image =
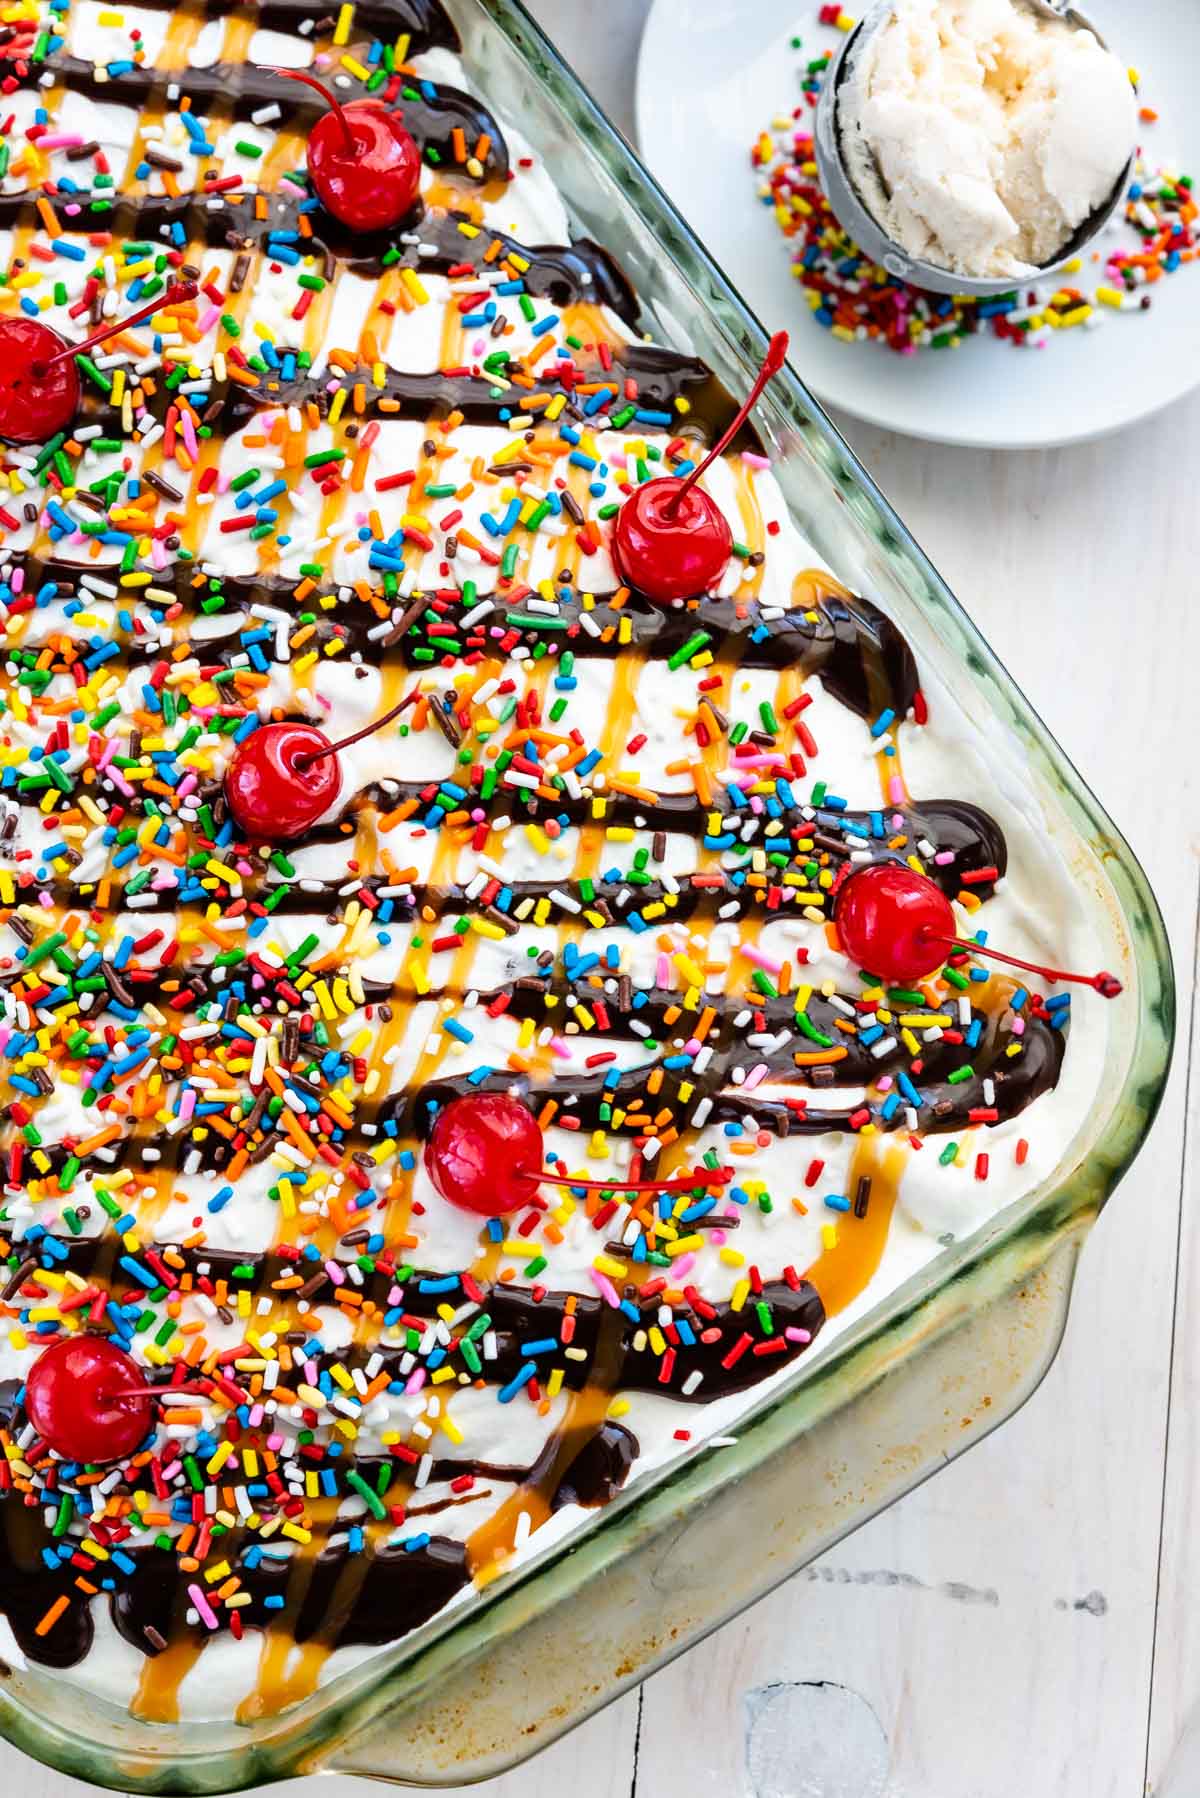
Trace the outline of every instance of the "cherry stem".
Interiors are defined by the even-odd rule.
[[[191,300],[196,296],[198,289],[196,282],[188,281],[174,285],[145,306],[127,317],[112,320],[79,343],[69,344],[45,361],[34,363],[32,371],[39,380],[60,362],[87,352],[101,343],[119,334],[165,308]]]
[[[536,1182],[547,1181],[556,1184],[593,1191],[649,1192],[672,1193],[688,1192],[700,1187],[727,1185],[734,1177],[735,1171],[731,1166],[715,1170],[703,1169],[692,1175],[669,1180],[631,1182],[616,1178],[603,1181],[582,1179],[550,1169],[543,1169],[538,1172],[526,1171],[524,1177]]]
[[[383,715],[355,732],[318,750],[305,752],[296,757],[293,765],[298,772],[303,772],[318,762],[374,734],[396,718],[415,702],[418,695],[413,691]]]
[[[282,77],[302,83],[321,95],[336,115],[345,137],[347,150],[350,156],[358,158],[358,146],[344,108],[332,91],[324,84],[306,72],[287,69],[274,69],[274,73]]]
[[[963,951],[975,956],[983,956],[1040,976],[1053,983],[1068,982],[1087,985],[1109,1000],[1119,996],[1123,990],[1121,982],[1112,974],[1104,971],[1091,975],[1062,971],[1041,966],[977,943],[943,936],[933,932],[924,932],[926,940]]]
[[[698,466],[693,469],[663,509],[663,516],[673,516],[687,491],[726,448],[743,424],[769,381],[782,367],[788,349],[789,337],[785,330],[772,335],[765,358],[750,392],[727,429]]]

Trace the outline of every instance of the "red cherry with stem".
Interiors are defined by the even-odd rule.
[[[335,801],[341,789],[341,773],[336,757],[325,753],[333,748],[329,738],[317,728],[296,721],[263,724],[238,745],[225,776],[225,796],[238,828],[249,840],[288,841],[304,835]]]
[[[949,952],[956,950],[988,958],[1037,975],[1050,982],[1070,982],[1088,985],[1105,998],[1115,998],[1123,991],[1120,981],[1107,971],[1089,975],[1047,968],[973,942],[957,938],[952,904],[931,879],[899,863],[876,863],[855,870],[842,884],[835,897],[834,920],[843,952],[864,969],[892,983],[924,978],[943,965]]]
[[[486,1217],[509,1213],[530,1201],[540,1176],[543,1148],[542,1132],[531,1112],[520,1100],[500,1092],[458,1096],[437,1112],[424,1152],[425,1167],[436,1190],[450,1203]]]
[[[113,320],[75,345],[39,321],[21,314],[0,320],[0,438],[16,444],[42,443],[71,428],[80,406],[80,381],[75,358],[157,312],[193,298],[198,290],[194,281],[174,285],[130,316]]]
[[[733,553],[731,528],[714,500],[697,485],[699,478],[734,438],[768,382],[782,366],[788,348],[788,333],[780,332],[772,337],[762,367],[746,400],[723,435],[688,477],[666,476],[647,481],[636,487],[617,514],[612,543],[613,558],[621,580],[657,604],[668,604],[703,594],[717,584]]]
[[[110,1338],[83,1334],[55,1340],[31,1366],[26,1380],[25,1409],[39,1435],[65,1460],[93,1463],[120,1460],[134,1453],[145,1439],[154,1421],[154,1400],[145,1384],[145,1371]]]
[[[247,838],[272,841],[292,841],[310,829],[335,801],[341,789],[341,772],[336,753],[379,731],[416,701],[417,693],[412,692],[376,720],[334,743],[317,727],[298,722],[269,723],[258,728],[238,745],[225,776],[225,794],[234,819]]]
[[[80,381],[73,357],[50,365],[52,357],[64,346],[64,340],[49,327],[29,317],[20,315],[0,320],[0,437],[14,444],[39,444],[70,428],[79,409]],[[45,371],[40,377],[35,372],[38,368]]]
[[[502,1216],[528,1203],[539,1185],[547,1183],[593,1191],[672,1193],[728,1184],[735,1170],[702,1168],[692,1175],[657,1181],[587,1180],[543,1166],[543,1133],[526,1104],[511,1094],[489,1092],[460,1095],[437,1112],[424,1152],[425,1167],[435,1188],[450,1203],[483,1216]]]
[[[276,73],[309,86],[324,98],[331,110],[319,117],[309,133],[306,165],[318,198],[335,217],[356,231],[373,232],[393,227],[411,211],[419,190],[421,166],[419,149],[397,114],[375,101],[356,101],[344,106],[326,85],[303,71],[279,69]]]

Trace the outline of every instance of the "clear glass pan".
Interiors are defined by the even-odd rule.
[[[762,1594],[1012,1413],[1044,1374],[1062,1336],[1078,1244],[1147,1134],[1165,1085],[1175,1021],[1170,955],[1157,905],[1127,845],[829,421],[790,371],[773,383],[756,416],[788,501],[806,536],[844,580],[871,595],[906,633],[920,660],[954,689],[1039,797],[1078,879],[1078,896],[1127,991],[1091,1116],[1052,1180],[930,1264],[759,1404],[739,1428],[736,1447],[700,1449],[663,1479],[636,1484],[563,1548],[553,1547],[281,1716],[255,1724],[143,1725],[59,1682],[45,1668],[0,1669],[0,1729],[12,1742],[67,1774],[136,1792],[220,1792],[333,1767],[419,1785],[457,1784],[513,1766]],[[635,284],[653,335],[703,358],[733,390],[745,390],[766,344],[762,328],[516,0],[443,0],[460,31],[470,82],[522,131],[550,167],[580,230],[610,247]],[[736,1507],[739,1555],[725,1554]]]

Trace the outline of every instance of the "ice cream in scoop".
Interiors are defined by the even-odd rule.
[[[1081,225],[1108,199],[1129,158],[1136,136],[1136,103],[1127,70],[1091,31],[1037,14],[1020,0],[896,0],[890,18],[877,30],[865,32],[840,92],[838,117],[844,163],[860,197],[877,222],[906,254],[966,276],[1025,278],[1057,259]]]

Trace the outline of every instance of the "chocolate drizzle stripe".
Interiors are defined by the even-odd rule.
[[[462,43],[451,21],[437,0],[355,0],[354,21],[358,28],[393,43],[401,35],[409,37],[408,52],[411,57],[433,48],[445,48],[458,53]],[[207,19],[238,18],[252,21],[257,27],[306,37],[316,15],[310,0],[202,0],[202,10]],[[172,12],[177,9],[177,0],[138,0],[139,11]]]
[[[282,117],[279,128],[306,131],[326,108],[319,96],[267,68],[240,62],[166,71],[149,64],[123,69],[98,83],[93,63],[61,52],[52,62],[57,84],[110,105],[126,105],[136,114],[161,101],[169,89],[171,106],[190,100],[195,116],[206,119],[216,110],[227,111],[234,119],[243,120],[264,107],[278,104]],[[428,94],[413,81],[405,81],[405,93],[392,104],[428,163],[431,148],[435,153],[434,165],[470,182],[477,178],[451,160],[453,131],[461,129],[470,147],[483,138],[491,139],[482,179],[507,179],[509,168],[507,146],[497,121],[487,108],[467,94],[440,83]]]
[[[706,599],[703,627],[748,669],[796,667],[820,676],[829,693],[863,718],[875,716],[878,690],[900,717],[908,713],[917,689],[916,665],[902,636],[869,601],[826,594],[816,612],[804,607],[780,614],[757,600]],[[507,626],[508,615],[521,612],[520,602],[498,591],[478,593],[468,607],[453,589],[432,588],[418,618],[397,638],[378,618],[353,611],[336,619],[336,634],[367,663],[379,666],[385,657],[425,670],[415,652],[428,650],[430,638],[467,643],[469,639],[494,652],[497,640],[486,633],[499,626],[537,638],[537,626]],[[586,607],[575,589],[561,585],[555,619],[567,625],[561,637],[578,659],[615,661],[630,646],[664,660],[687,643],[697,628],[698,612],[685,607],[663,612],[638,595],[618,611],[611,606],[612,593],[593,593],[594,606]],[[92,601],[96,593],[78,584],[83,573],[105,583],[110,575],[103,566],[29,556],[24,561],[27,587],[37,591],[50,580]],[[294,606],[294,582],[224,576],[216,588],[228,600],[252,610],[257,605],[288,611]],[[212,578],[184,565],[155,578],[155,587],[171,592],[185,605],[206,597]],[[200,640],[193,649],[201,666],[225,667],[240,647],[236,636],[246,622],[233,617],[229,632]],[[161,646],[134,641],[106,663],[107,668],[137,667],[159,658]],[[333,620],[319,619],[315,634],[317,642],[329,642],[335,633]],[[494,608],[464,632],[461,620],[485,603]],[[613,637],[620,619],[628,622],[629,646],[616,644]],[[92,649],[82,641],[75,652],[84,665]]]
[[[968,1127],[975,1112],[985,1111],[998,1122],[1017,1115],[1057,1081],[1065,1045],[1064,1035],[1033,1015],[1027,1019],[1021,1054],[1012,1060],[1005,1054],[1011,1038],[993,1020],[973,1050],[943,1042],[932,1047],[914,1086],[921,1102],[915,1109],[921,1129],[935,1135]],[[638,1118],[647,1069],[638,1068],[614,1074],[559,1074],[548,1087],[505,1071],[478,1077],[438,1075],[417,1089],[404,1087],[376,1103],[360,1106],[340,1145],[344,1154],[368,1149],[378,1138],[366,1126],[405,1138],[424,1137],[434,1107],[470,1092],[520,1090],[536,1112],[553,1099],[559,1108],[555,1121],[572,1123],[581,1130],[599,1128],[614,1110]],[[861,1085],[860,1062],[815,1063],[812,1068],[787,1065],[797,1043],[767,1059],[772,1084],[798,1088],[794,1097],[732,1084],[734,1066],[746,1067],[752,1058],[738,1038],[717,1050],[703,1076],[687,1076],[693,1096],[679,1110],[691,1116],[702,1099],[710,1101],[709,1123],[764,1129],[780,1137],[852,1132],[863,1102],[824,1107],[807,1096],[806,1087]],[[99,1175],[128,1165],[185,1173],[221,1173],[235,1152],[228,1138],[213,1132],[199,1142],[181,1134],[149,1138],[132,1131],[87,1153],[82,1160]],[[53,1172],[78,1157],[79,1143],[47,1143],[41,1151]],[[876,1078],[903,1064],[907,1055],[898,1044],[871,1063]],[[905,1129],[908,1105],[900,1105],[877,1126],[884,1129]],[[266,1135],[250,1159],[262,1159],[286,1138]],[[660,1102],[673,1098],[676,1082],[663,1086]],[[818,1083],[816,1070],[828,1065],[832,1078]]]
[[[262,192],[249,186],[235,193],[127,196],[97,201],[61,221],[63,238],[104,230],[114,235],[173,241],[175,226],[182,227],[187,240],[263,251],[272,236],[297,233],[302,214],[312,228],[311,249],[361,277],[378,277],[386,266],[440,273],[464,263],[492,268],[497,242],[503,259],[513,253],[525,264],[521,276],[526,292],[560,306],[584,301],[608,306],[632,327],[637,325],[637,299],[619,267],[603,247],[584,237],[565,245],[527,245],[502,230],[475,226],[465,212],[416,206],[403,237],[384,240],[353,233],[296,189]],[[36,228],[39,222],[34,193],[0,194],[0,226]],[[659,356],[688,361],[660,348]],[[717,385],[705,369],[704,376],[715,394]]]
[[[1002,875],[1007,864],[1003,838],[985,813],[963,802],[937,800],[901,813],[908,842],[929,841],[952,861],[931,864],[929,876],[949,894],[958,893],[964,875],[995,866]],[[719,813],[727,829],[747,818],[726,795],[707,808],[689,794],[655,794],[650,797],[607,792],[603,818],[594,817],[592,798],[560,793],[552,803],[553,815],[586,828],[629,825],[696,837],[704,834],[710,813]],[[667,915],[690,916],[695,911],[737,900],[742,910],[775,909],[760,887],[726,874],[721,888],[692,885],[709,877],[681,872],[675,894],[659,883],[643,889],[623,876],[613,883],[601,877],[595,883],[595,899],[610,910],[624,889],[633,896],[620,910],[625,917],[643,902],[663,901]],[[289,913],[336,913],[352,900],[407,884],[385,876],[355,880],[348,874],[333,882],[300,875],[288,884],[248,881],[250,900],[274,899],[271,909]],[[340,822],[365,800],[384,812],[416,800],[413,823],[420,827],[422,811],[435,810],[440,782],[387,781],[350,795],[340,818],[311,830],[307,845],[342,841]],[[409,899],[399,898],[395,906],[402,918],[426,902],[441,916],[470,903],[464,886],[434,887],[415,881]],[[184,881],[169,887],[146,886],[136,895],[138,911],[173,910],[191,898],[205,903],[209,893]],[[508,882],[516,904],[526,898],[536,901],[560,890],[584,910],[592,909],[573,876],[550,882]],[[30,890],[48,890],[66,906],[98,898],[85,888],[96,883],[30,880]],[[804,842],[837,819],[867,823],[870,813],[804,814],[798,810],[794,820]],[[855,853],[874,860],[899,859],[880,834],[851,838]],[[128,908],[130,901],[119,883],[95,909],[102,912]],[[518,789],[498,789],[499,809],[521,815]],[[535,803],[523,809],[531,819],[541,815],[543,807]],[[995,882],[975,884],[975,891],[987,895]],[[575,915],[559,905],[560,919]],[[37,810],[32,801],[23,803],[21,810]],[[779,902],[780,915],[786,915],[787,903]]]

